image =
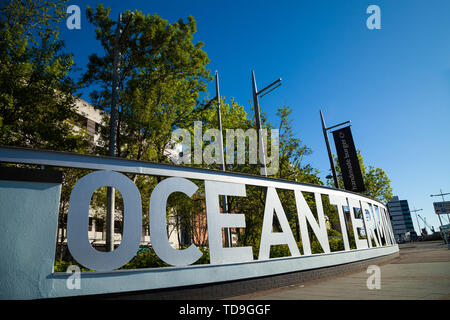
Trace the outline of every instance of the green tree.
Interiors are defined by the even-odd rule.
[[[193,17],[189,16],[186,22],[181,19],[177,22],[171,24],[156,14],[146,15],[137,10],[124,12],[123,19],[125,27],[119,42],[121,54],[119,88],[119,125],[117,137],[119,156],[142,160],[150,160],[160,162],[167,161],[164,151],[174,129],[191,125],[195,111],[199,104],[198,100],[201,92],[206,92],[206,82],[210,80],[209,72],[206,67],[210,60],[202,49],[203,42],[193,43],[193,36],[196,31],[196,23]],[[88,70],[82,79],[85,84],[96,83],[100,85],[100,90],[93,91],[91,95],[93,104],[100,109],[109,110],[111,105],[112,69],[117,23],[109,17],[110,8],[105,8],[100,3],[95,11],[88,6],[87,13],[88,20],[96,26],[96,36],[105,50],[105,55],[101,57],[96,54],[89,56]],[[109,139],[108,124],[102,132],[102,137],[105,142]],[[100,151],[100,153],[106,153],[106,142]]]
[[[83,152],[87,150],[88,142],[82,131],[74,131],[73,127],[76,117],[75,95],[76,85],[69,76],[69,72],[73,66],[72,56],[63,52],[64,42],[58,39],[58,32],[57,25],[65,16],[65,1],[16,1],[12,0],[0,5],[0,144],[65,151],[72,151]]]
[[[289,106],[278,107],[279,126],[276,128],[268,121],[263,113],[262,118],[263,128],[271,129],[279,129],[279,168],[274,178],[278,178],[305,183],[322,184],[318,175],[318,171],[309,164],[304,162],[304,157],[312,153],[311,149],[305,145],[299,138],[295,137],[292,126],[291,114],[292,110]],[[261,232],[265,206],[265,188],[254,186],[246,186],[246,197],[234,197],[231,202],[233,210],[237,212],[245,212],[246,222],[246,228],[239,236],[240,243],[245,246],[253,246],[255,258],[259,249]],[[297,211],[294,192],[290,190],[277,190],[277,192],[296,240],[300,241],[300,233],[297,216]],[[276,246],[271,249],[271,256],[280,256],[288,254],[289,250],[284,246]],[[259,167],[246,165],[245,170],[249,173],[259,175]],[[311,208],[315,211],[315,203],[312,195],[305,194],[306,199]],[[274,218],[274,230],[281,231],[278,221]],[[250,127],[254,127],[254,123],[250,122]]]
[[[207,55],[202,49],[203,42],[194,43],[193,37],[196,31],[196,23],[193,17],[189,16],[186,21],[181,19],[171,24],[156,14],[147,15],[137,10],[133,12],[127,11],[122,15],[123,32],[118,43],[116,41],[117,22],[110,17],[110,9],[101,4],[95,9],[87,8],[87,18],[96,28],[96,37],[104,48],[105,55],[101,56],[94,54],[90,56],[87,71],[82,78],[83,85],[97,84],[99,89],[92,91],[91,96],[94,106],[108,112],[111,107],[114,52],[117,43],[120,52],[120,73],[118,93],[119,116],[118,120],[117,141],[118,156],[139,160],[162,162],[170,161],[165,154],[166,148],[172,137],[173,130],[177,128],[193,128],[193,122],[208,106],[200,102],[200,94],[206,91],[207,82],[212,80],[206,67],[209,62]],[[194,221],[190,215],[194,210],[190,200],[178,195],[170,198],[168,204],[168,223],[192,232]],[[157,182],[161,181],[162,177],[153,177],[133,175],[130,176],[144,195],[149,195]],[[109,130],[109,117],[105,116],[101,136],[102,142],[96,151],[101,154],[106,154],[108,150]],[[148,226],[148,199],[144,198],[143,203],[144,226]],[[195,207],[199,206],[196,200]]]
[[[316,184],[321,184],[320,178],[318,176],[318,170],[313,168],[310,164],[304,162],[304,157],[312,154],[312,150],[304,144],[299,138],[295,137],[292,127],[292,120],[290,117],[292,110],[289,106],[285,106],[278,108],[277,114],[280,118],[279,133],[280,131],[280,152],[279,169],[276,177],[300,182]]]
[[[377,200],[381,202],[386,203],[393,197],[392,188],[390,184],[390,180],[386,173],[383,169],[365,165],[363,158],[359,149],[358,148],[357,154],[365,187],[365,191],[362,194]],[[340,186],[344,186],[341,171],[337,158],[333,156],[334,160],[339,183]],[[332,180],[327,180],[328,185],[333,185]]]

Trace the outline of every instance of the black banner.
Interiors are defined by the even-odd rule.
[[[355,147],[352,135],[349,126],[338,130],[333,131],[333,135],[337,152],[338,160],[342,175],[345,189],[350,191],[357,192],[361,192],[365,190],[364,183]]]

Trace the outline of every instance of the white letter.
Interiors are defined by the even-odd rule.
[[[265,146],[266,154],[266,161],[267,175],[274,175],[278,172],[279,166],[279,129],[271,129],[271,144],[270,157],[268,156],[268,152],[267,145]],[[269,164],[271,164],[270,168]],[[263,172],[260,173],[263,174]]]
[[[69,30],[76,29],[81,29],[81,17],[80,10],[79,6],[75,5],[71,5],[67,8],[66,13],[68,14],[73,13],[72,15],[68,17],[66,21],[66,25]]]
[[[205,133],[203,137],[203,141],[211,141],[206,147],[205,148],[203,154],[203,158],[205,162],[207,165],[214,164],[221,164],[221,152],[220,148],[221,142],[220,144],[221,135],[219,130],[217,129],[208,129]],[[214,141],[211,140],[212,137],[214,137]]]
[[[220,213],[219,200],[219,195],[236,196],[246,197],[245,184],[240,184],[209,181],[205,180],[205,192],[207,216],[208,234],[210,257],[211,264],[233,263],[251,261],[253,260],[252,247],[223,248],[222,241],[222,228],[227,228],[231,227],[238,228],[245,228],[245,215],[237,213]]]
[[[202,130],[202,122],[200,121],[194,121],[194,164],[202,164],[203,160],[202,159],[203,139]]]
[[[172,137],[166,148],[165,154],[168,154],[169,158],[176,164],[180,164],[182,163],[187,164],[191,164],[191,137],[189,131],[186,129],[179,128],[172,132]],[[180,151],[179,149],[179,139],[182,138],[182,146]],[[181,158],[179,152],[182,151],[183,156]]]
[[[235,148],[234,149],[235,143],[235,133],[234,129],[226,129],[226,164],[234,164],[234,158],[235,158],[234,154]]]
[[[338,206],[337,207],[340,224],[341,232],[343,239],[344,244],[344,248],[346,251],[350,250],[350,247],[348,238],[346,221],[344,215],[343,210],[343,206],[347,206],[347,202],[345,198],[343,197],[338,196],[334,195],[329,195],[329,198],[330,204]]]
[[[248,151],[249,159],[249,164],[257,164],[257,132],[254,128],[250,128],[244,132],[242,129],[236,129],[237,149],[236,148],[237,158],[237,164],[245,164],[246,146],[246,138],[248,137],[249,141],[248,145],[249,147]],[[228,141],[228,129],[227,131],[227,143]]]
[[[189,248],[181,250],[177,250],[170,245],[167,232],[166,209],[168,196],[175,192],[182,192],[190,197],[195,193],[198,188],[193,182],[183,178],[174,177],[172,178],[168,178],[162,181],[157,185],[152,193],[150,200],[149,214],[150,218],[149,224],[150,228],[150,238],[152,246],[156,254],[164,261],[169,264],[176,266],[184,266],[192,264],[199,259],[202,255],[201,251],[196,246],[192,244]]]
[[[291,256],[301,256],[299,251],[287,219],[281,203],[277,194],[276,189],[272,187],[268,187],[267,192],[263,222],[259,253],[258,260],[265,260],[270,258],[270,247],[273,245],[278,245],[287,244],[291,253]],[[272,232],[273,224],[273,217],[274,211],[281,226],[282,232]]]
[[[301,233],[302,242],[304,253],[304,255],[310,255],[311,253],[310,241],[308,231],[307,224],[307,220],[322,247],[325,253],[329,253],[330,251],[326,225],[322,206],[321,195],[318,193],[314,193],[318,217],[318,224],[311,210],[305,200],[300,190],[294,190],[295,196],[298,216]]]
[[[385,236],[386,244],[392,245],[396,244],[395,237],[392,229],[392,225],[389,216],[389,214],[385,208],[381,207],[379,208],[380,218],[381,220],[383,225]]]
[[[86,175],[80,179],[71,192],[68,215],[68,224],[67,231],[68,247],[73,258],[85,267],[99,271],[111,271],[122,266],[135,256],[140,244],[142,229],[142,214],[141,199],[139,191],[135,184],[127,177],[120,173],[112,171],[96,171]],[[94,249],[89,242],[88,230],[89,210],[91,197],[95,190],[104,186],[109,186],[117,189],[122,195],[124,206],[123,218],[124,222],[122,242],[118,248],[110,252],[101,252]]]
[[[381,242],[381,238],[379,242],[374,232],[374,226],[375,228],[374,219],[374,213],[371,208],[369,204],[364,201],[361,201],[363,216],[368,244],[371,249],[372,245],[372,241],[371,239],[373,238],[377,247],[379,247]],[[369,217],[366,216],[369,215]]]
[[[359,238],[358,229],[364,228],[364,223],[362,218],[356,218],[354,209],[356,208],[361,210],[361,214],[364,214],[361,209],[360,202],[357,200],[350,198],[348,198],[349,209],[350,211],[350,216],[352,224],[355,241],[356,247],[358,249],[363,249],[368,248],[368,243],[366,239],[361,239]],[[367,235],[367,230],[366,233]]]
[[[378,5],[371,5],[367,8],[366,12],[367,14],[371,14],[372,12],[372,15],[367,18],[366,23],[367,28],[371,30],[376,29],[381,29],[381,11]]]

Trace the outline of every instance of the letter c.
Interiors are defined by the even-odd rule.
[[[197,191],[198,187],[192,182],[184,178],[172,177],[174,178],[168,178],[160,182],[154,189],[150,199],[149,214],[150,238],[152,246],[156,254],[165,262],[174,266],[184,266],[192,264],[202,256],[202,252],[193,244],[186,249],[178,250],[174,248],[170,245],[167,233],[166,210],[168,197],[175,192],[181,192],[191,197]]]

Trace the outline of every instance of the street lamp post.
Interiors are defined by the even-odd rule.
[[[275,81],[258,92],[257,88],[255,74],[252,69],[252,87],[253,101],[255,112],[255,120],[257,129],[259,148],[259,154],[263,169],[263,175],[267,177],[267,170],[265,156],[265,151],[263,142],[261,122],[260,111],[259,100],[259,96],[263,97],[265,95],[269,93],[277,88],[281,85],[281,78]],[[278,86],[272,87],[277,84]],[[271,89],[268,91],[266,90]]]
[[[434,195],[430,195],[430,197],[441,196],[442,198],[443,203],[445,201],[444,196],[445,195],[449,195],[450,193],[443,193],[442,190],[441,188],[440,191],[442,193]],[[450,221],[449,214],[447,212],[447,218],[450,223]],[[439,217],[441,216],[439,215],[438,215]]]
[[[110,130],[109,151],[108,155],[114,158],[117,154],[118,110],[118,98],[120,66],[120,60],[121,52],[120,43],[123,32],[127,29],[133,15],[130,15],[128,20],[124,28],[122,28],[122,14],[119,14],[115,37],[113,56],[113,72],[112,95],[112,100],[110,120]],[[106,251],[110,252],[114,250],[114,219],[115,197],[115,190],[111,187],[107,187],[107,201],[106,224]]]
[[[442,220],[441,219],[440,214],[438,214],[438,217],[441,225],[441,229],[443,232],[444,239],[448,247],[449,250],[450,248],[450,242],[448,240],[447,234],[443,228]],[[449,195],[450,193],[444,193],[443,194],[442,189],[440,189],[441,194],[431,195],[429,196],[431,197],[440,196],[442,197],[442,201],[445,202],[444,195]],[[450,223],[450,220],[447,213],[447,217],[449,220]]]
[[[219,143],[219,147],[221,151],[221,157],[222,171],[226,171],[223,142],[222,124],[221,117],[221,100],[219,86],[219,80],[218,71],[215,72],[216,88],[217,110],[218,123],[220,135]],[[224,228],[225,240],[225,247],[232,247],[232,239],[231,228]],[[223,194],[223,213],[228,213],[228,203],[227,196]]]

